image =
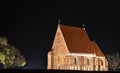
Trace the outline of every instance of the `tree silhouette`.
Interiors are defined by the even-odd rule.
[[[22,56],[19,50],[13,46],[8,44],[7,38],[5,37],[0,37],[0,63],[5,67],[3,68],[7,69],[15,67],[22,67],[26,64],[26,60],[25,60],[24,56]]]
[[[115,71],[119,65],[120,63],[120,58],[119,53],[114,53],[112,54],[108,54],[106,55],[108,62],[108,64],[109,68]]]

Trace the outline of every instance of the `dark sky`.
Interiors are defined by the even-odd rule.
[[[47,65],[47,51],[51,49],[53,41],[57,27],[59,18],[61,20],[61,24],[74,26],[81,27],[84,22],[86,29],[88,33],[91,40],[95,40],[101,49],[105,54],[110,53],[119,52],[120,50],[120,34],[119,36],[120,31],[119,27],[120,21],[119,23],[120,17],[120,10],[119,12],[120,7],[119,2],[92,2],[91,1],[87,2],[80,2],[73,0],[67,0],[61,1],[63,0],[51,1],[52,0],[45,1],[37,0],[39,1],[32,0],[34,1],[28,0],[21,1],[23,0],[18,1],[14,1],[8,0],[10,1],[0,1],[0,36],[5,36],[8,38],[9,44],[13,45],[21,51],[21,52],[25,57],[27,61],[27,65],[23,68],[26,69],[46,69]]]

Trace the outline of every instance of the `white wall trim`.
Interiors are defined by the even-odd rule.
[[[92,53],[70,53],[65,55],[77,56],[87,56],[92,57],[96,57],[96,55]]]

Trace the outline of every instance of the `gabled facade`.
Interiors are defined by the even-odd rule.
[[[102,52],[95,41],[90,41],[90,40],[86,31],[84,28],[80,28],[71,26],[62,25],[58,25],[58,26],[54,40],[52,47],[52,48],[48,53],[48,62],[47,69],[53,69],[70,70],[77,70],[94,71],[107,71],[108,69],[108,64],[107,60]]]

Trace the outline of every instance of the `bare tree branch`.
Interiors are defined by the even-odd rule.
[[[109,68],[115,71],[119,65],[120,63],[120,58],[119,53],[115,53],[111,54],[107,54],[106,56],[108,61]]]

